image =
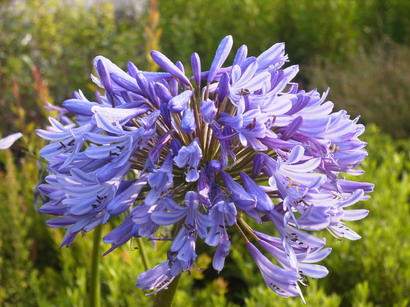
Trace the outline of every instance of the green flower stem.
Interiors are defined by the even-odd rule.
[[[100,276],[99,271],[100,257],[100,250],[99,252],[102,229],[102,225],[98,225],[94,230],[93,245],[91,260],[91,268],[89,284],[90,285],[89,294],[89,307],[101,307],[100,286]]]
[[[153,307],[170,307],[171,305],[177,289],[181,274],[179,274],[169,285],[167,289],[161,291],[156,294],[154,302]]]
[[[238,217],[237,219],[238,221],[245,229],[257,242],[260,241],[260,238],[256,236],[253,230],[245,221],[242,217]]]
[[[137,238],[137,243],[138,247],[141,257],[144,267],[145,271],[146,270],[150,269],[151,266],[150,266],[148,258],[146,253],[144,244],[142,240],[142,238]]]

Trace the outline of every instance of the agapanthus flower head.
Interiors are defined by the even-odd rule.
[[[40,153],[48,162],[49,174],[39,189],[50,199],[41,209],[44,213],[56,216],[46,223],[52,227],[65,227],[67,231],[61,246],[69,246],[79,233],[84,233],[124,212],[130,212],[121,225],[105,236],[104,241],[111,245],[110,252],[134,237],[156,238],[167,227],[175,227],[166,261],[141,274],[137,286],[154,293],[167,287],[176,276],[193,268],[197,255],[195,250],[197,239],[214,248],[213,268],[220,272],[232,246],[231,239],[233,232],[240,232],[252,259],[256,262],[266,283],[277,294],[285,297],[301,295],[300,287],[305,277],[320,278],[327,274],[327,268],[316,264],[330,253],[323,238],[316,237],[312,232],[327,229],[335,236],[355,240],[361,237],[344,223],[364,218],[369,211],[361,209],[346,210],[349,206],[366,199],[373,188],[373,184],[346,180],[343,173],[358,175],[363,171],[355,169],[366,156],[365,143],[358,139],[365,127],[342,111],[332,113],[333,104],[326,100],[327,93],[300,90],[293,80],[298,71],[298,66],[283,67],[288,60],[283,43],[276,44],[258,56],[248,56],[247,46],[240,46],[232,63],[226,63],[233,45],[232,36],[227,36],[221,41],[209,70],[202,68],[199,54],[193,53],[190,61],[193,76],[187,76],[182,62],[174,62],[159,51],[152,51],[151,57],[164,72],[145,72],[129,62],[127,73],[102,56],[97,56],[94,62],[97,75],[91,78],[104,92],[90,102],[80,91],[63,103],[64,119],[71,113],[72,119],[63,123],[51,118],[48,129],[37,131],[40,136],[51,141]],[[249,220],[271,224],[271,234],[263,234],[249,227]]]

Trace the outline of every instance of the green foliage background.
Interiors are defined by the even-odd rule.
[[[352,114],[363,114],[363,121],[369,124],[364,138],[368,143],[369,156],[361,167],[367,172],[358,179],[375,183],[376,187],[371,199],[357,206],[371,210],[368,219],[354,223],[353,228],[364,237],[359,241],[339,241],[323,232],[334,252],[322,263],[329,268],[329,276],[319,281],[309,280],[309,286],[304,291],[309,306],[408,306],[410,289],[410,227],[409,221],[410,183],[409,141],[410,105],[410,2],[397,0],[288,0],[263,0],[159,1],[159,24],[162,34],[158,42],[161,50],[173,60],[188,63],[192,50],[200,53],[204,68],[209,66],[219,40],[227,34],[233,34],[236,47],[247,43],[251,54],[256,55],[278,41],[285,41],[292,64],[301,63],[301,82],[307,87],[332,88],[330,96],[338,108],[345,108]],[[141,14],[131,15],[115,8],[109,0],[102,0],[91,6],[79,2],[47,0],[0,1],[0,125],[3,135],[21,130],[25,137],[11,149],[0,153],[0,306],[85,306],[92,240],[92,233],[78,239],[71,248],[57,249],[64,232],[45,227],[45,218],[36,211],[42,201],[35,188],[44,171],[44,165],[36,158],[43,143],[33,132],[36,127],[44,126],[46,117],[53,114],[43,107],[49,102],[59,105],[73,90],[81,88],[90,97],[96,89],[89,79],[92,58],[99,54],[105,55],[122,68],[131,60],[141,69],[148,69],[145,46],[149,45],[146,26],[154,25],[145,8]],[[239,238],[233,237],[234,243],[224,271],[219,275],[210,268],[210,251],[204,246],[198,246],[199,259],[197,266],[206,270],[183,275],[174,306],[303,306],[299,299],[284,299],[277,297],[267,288]],[[147,306],[153,301],[134,286],[138,274],[144,270],[134,242],[104,257],[100,267],[102,272],[102,301],[107,306]],[[164,260],[168,243],[158,242],[155,247],[145,242],[152,266]],[[104,226],[105,233],[120,222],[119,218]]]

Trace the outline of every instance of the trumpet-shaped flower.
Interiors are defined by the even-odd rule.
[[[8,148],[17,140],[22,137],[22,135],[19,131],[18,133],[15,133],[1,139],[0,140],[0,150],[3,150]]]

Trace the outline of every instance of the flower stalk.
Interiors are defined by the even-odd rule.
[[[89,293],[89,307],[101,307],[101,291],[100,272],[99,268],[101,256],[100,255],[100,249],[102,230],[102,225],[100,225],[95,228],[93,236],[93,246],[91,258],[91,267],[89,285],[90,286]]]
[[[144,267],[145,270],[148,270],[150,267],[149,261],[147,256],[144,243],[143,243],[141,238],[136,238],[137,244]]]
[[[167,288],[162,291],[158,292],[155,296],[153,307],[168,307],[172,306],[172,303],[178,286],[181,275],[178,275],[168,286]]]

